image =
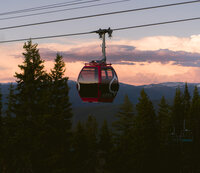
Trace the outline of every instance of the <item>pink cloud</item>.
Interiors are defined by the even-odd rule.
[[[107,52],[108,62],[112,62],[118,74],[121,83],[122,82],[135,85],[139,85],[172,81],[177,82],[200,82],[200,70],[196,67],[200,67],[200,50],[199,46],[200,40],[200,36],[192,36],[188,38],[182,38],[161,36],[159,37],[150,37],[137,40],[123,40],[119,41],[115,40],[107,42]],[[101,54],[100,41],[85,42],[87,43],[79,42],[73,42],[73,44],[64,43],[60,44],[56,43],[52,44],[41,44],[39,45],[41,57],[46,60],[45,67],[48,71],[53,66],[53,62],[57,52],[61,53],[65,59],[67,71],[65,76],[69,76],[71,80],[76,80],[78,74],[84,63],[96,59],[101,58]],[[19,70],[18,65],[23,63],[22,54],[23,50],[22,48],[23,44],[18,44],[16,45],[0,46],[0,51],[1,55],[0,62],[0,82],[15,80],[13,77],[14,73]]]
[[[155,62],[159,62],[164,64],[173,61],[175,65],[188,66],[196,67],[200,66],[200,53],[193,53],[182,51],[172,51],[167,49],[163,49],[152,51],[148,50],[148,51],[139,50],[133,46],[123,45],[110,45],[109,47],[108,45],[107,57],[109,62],[111,62],[115,64],[119,64],[130,63],[131,65],[135,62],[148,62],[150,63]],[[90,45],[92,46],[81,47],[59,52],[61,54],[62,54],[66,62],[87,61],[85,62],[91,61],[95,59],[101,59],[101,52],[99,47],[94,45]],[[41,56],[47,60],[53,60],[56,56],[57,51],[49,49],[43,48],[40,49]]]

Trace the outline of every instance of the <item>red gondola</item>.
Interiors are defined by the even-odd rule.
[[[105,48],[105,33],[108,33],[110,37],[113,31],[109,29],[107,30],[98,30],[97,32],[100,36],[100,38],[103,38],[102,50],[103,54],[103,59],[100,61],[93,61],[89,63],[86,63],[84,67],[82,69],[78,77],[77,84],[77,88],[80,96],[83,102],[113,102],[114,99],[117,93],[119,88],[119,84],[116,72],[115,71],[111,65],[106,63]]]

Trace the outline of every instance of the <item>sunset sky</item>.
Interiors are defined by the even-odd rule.
[[[107,61],[112,63],[118,75],[120,82],[135,85],[141,85],[165,82],[185,82],[200,83],[200,19],[194,21],[133,29],[114,32],[112,39],[107,39]],[[33,1],[19,0],[13,4],[13,0],[1,1],[0,12],[0,28],[44,21],[53,20],[90,15],[115,11],[133,9],[179,2],[184,2],[189,0],[130,0],[51,0],[46,1],[36,0]],[[34,26],[5,30],[0,30],[0,41],[13,39],[28,38],[42,36],[66,34],[92,31],[109,27],[116,28],[175,20],[189,18],[200,17],[200,2],[197,3],[142,11],[78,20]],[[47,72],[53,65],[53,61],[57,52],[62,54],[66,63],[66,74],[70,80],[76,80],[79,72],[85,63],[94,59],[100,59],[101,55],[101,41],[98,36],[94,34],[88,35],[39,40],[32,41],[38,44],[41,56],[45,61],[45,65]],[[0,82],[15,82],[14,73],[19,70],[18,65],[22,63],[23,42],[10,43],[0,44]],[[69,3],[59,8],[24,13],[20,13],[13,15],[4,15],[1,13],[12,11],[65,2]],[[55,13],[43,14],[27,17],[23,17],[12,19],[4,19],[9,17],[25,15],[57,10],[65,10],[65,11]]]

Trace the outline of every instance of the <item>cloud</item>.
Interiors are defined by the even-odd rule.
[[[4,34],[0,34],[0,40],[5,40],[5,35]]]
[[[139,50],[151,50],[153,51],[161,49],[168,49],[174,51],[183,51],[190,52],[195,53],[193,52],[200,53],[200,46],[199,48],[200,40],[200,34],[198,35],[192,35],[189,37],[184,37],[166,36],[157,36],[145,37],[141,39],[137,40],[126,40],[114,41],[115,44],[119,44],[134,45]]]
[[[178,65],[192,67],[199,67],[200,65],[200,53],[192,53],[184,51],[173,51],[168,49],[152,50],[139,50],[135,47],[133,46],[121,45],[109,45],[108,48],[107,53],[108,61],[113,63],[116,64],[116,63],[121,64],[128,64],[132,65],[136,62],[146,62],[150,63],[155,62],[159,62],[163,64],[169,63],[170,62],[174,62],[174,65]],[[67,62],[86,61],[90,61],[96,59],[101,59],[101,52],[99,47],[95,45],[91,45],[89,46],[85,46],[76,48],[72,48],[68,50],[64,51],[57,52],[57,51],[47,48],[41,48],[40,51],[42,57],[47,60],[52,60],[56,57],[56,53],[58,53],[62,54],[65,61]]]
[[[200,70],[197,68],[200,67],[200,35],[194,35],[187,38],[182,38],[171,36],[164,36],[148,37],[138,40],[119,40],[115,39],[107,41],[107,54],[108,62],[111,62],[116,71],[121,82],[138,85],[171,81],[179,82],[200,82]],[[57,53],[61,53],[63,56],[66,63],[66,75],[70,77],[70,79],[76,80],[81,68],[84,66],[84,63],[95,59],[101,59],[101,46],[100,48],[101,41],[90,40],[85,42],[79,41],[73,41],[73,44],[64,42],[43,44],[38,45],[42,59],[46,59],[44,68],[48,70],[53,67],[53,61],[55,58]],[[0,81],[5,81],[10,80],[16,71],[19,70],[18,65],[23,63],[22,55],[23,49],[23,44],[18,45],[10,45],[4,46],[0,45],[0,51],[1,55],[0,60],[1,69],[0,77]]]
[[[108,62],[115,64],[128,64],[132,65],[137,62],[140,62],[141,66],[144,62],[152,63],[155,62],[159,62],[165,64],[171,62],[175,65],[185,66],[190,67],[200,67],[200,35],[191,35],[193,36],[183,38],[172,36],[157,36],[147,37],[137,40],[109,40],[107,44],[107,58]],[[100,59],[102,55],[100,46],[101,41],[88,40],[84,42],[72,41],[68,43],[57,43],[41,44],[39,45],[41,57],[47,61],[51,61],[55,59],[57,53],[62,54],[66,62],[73,62],[82,61],[86,62]],[[21,57],[21,54],[19,54],[14,57]]]
[[[12,82],[14,81],[14,77],[13,77],[15,73],[19,71],[18,65],[22,63],[23,60],[20,58],[16,58],[12,56],[15,55],[19,55],[21,52],[22,50],[23,49],[18,46],[20,45],[0,45],[0,78],[0,82]]]
[[[137,70],[135,73],[133,72],[129,69],[129,73],[123,73],[122,75],[122,72],[118,73],[119,79],[125,83],[136,85],[140,85],[153,84],[165,82],[181,82],[196,83],[200,83],[200,79],[199,77],[200,73],[200,69],[193,67],[190,69],[188,69],[188,70],[181,73],[179,72],[181,71],[177,71],[177,73],[172,74],[174,73],[169,74],[165,73],[159,73],[159,70],[157,70],[157,72],[150,70],[151,71]],[[170,69],[167,70],[170,71]],[[117,72],[119,71],[117,70],[116,70]],[[123,68],[122,66],[121,68]]]

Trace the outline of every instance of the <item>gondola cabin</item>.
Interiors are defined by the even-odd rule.
[[[77,84],[77,88],[80,96],[83,102],[113,102],[119,88],[119,85],[117,75],[111,64],[103,63],[93,61],[89,63],[86,63],[84,67],[82,69],[78,77]]]

